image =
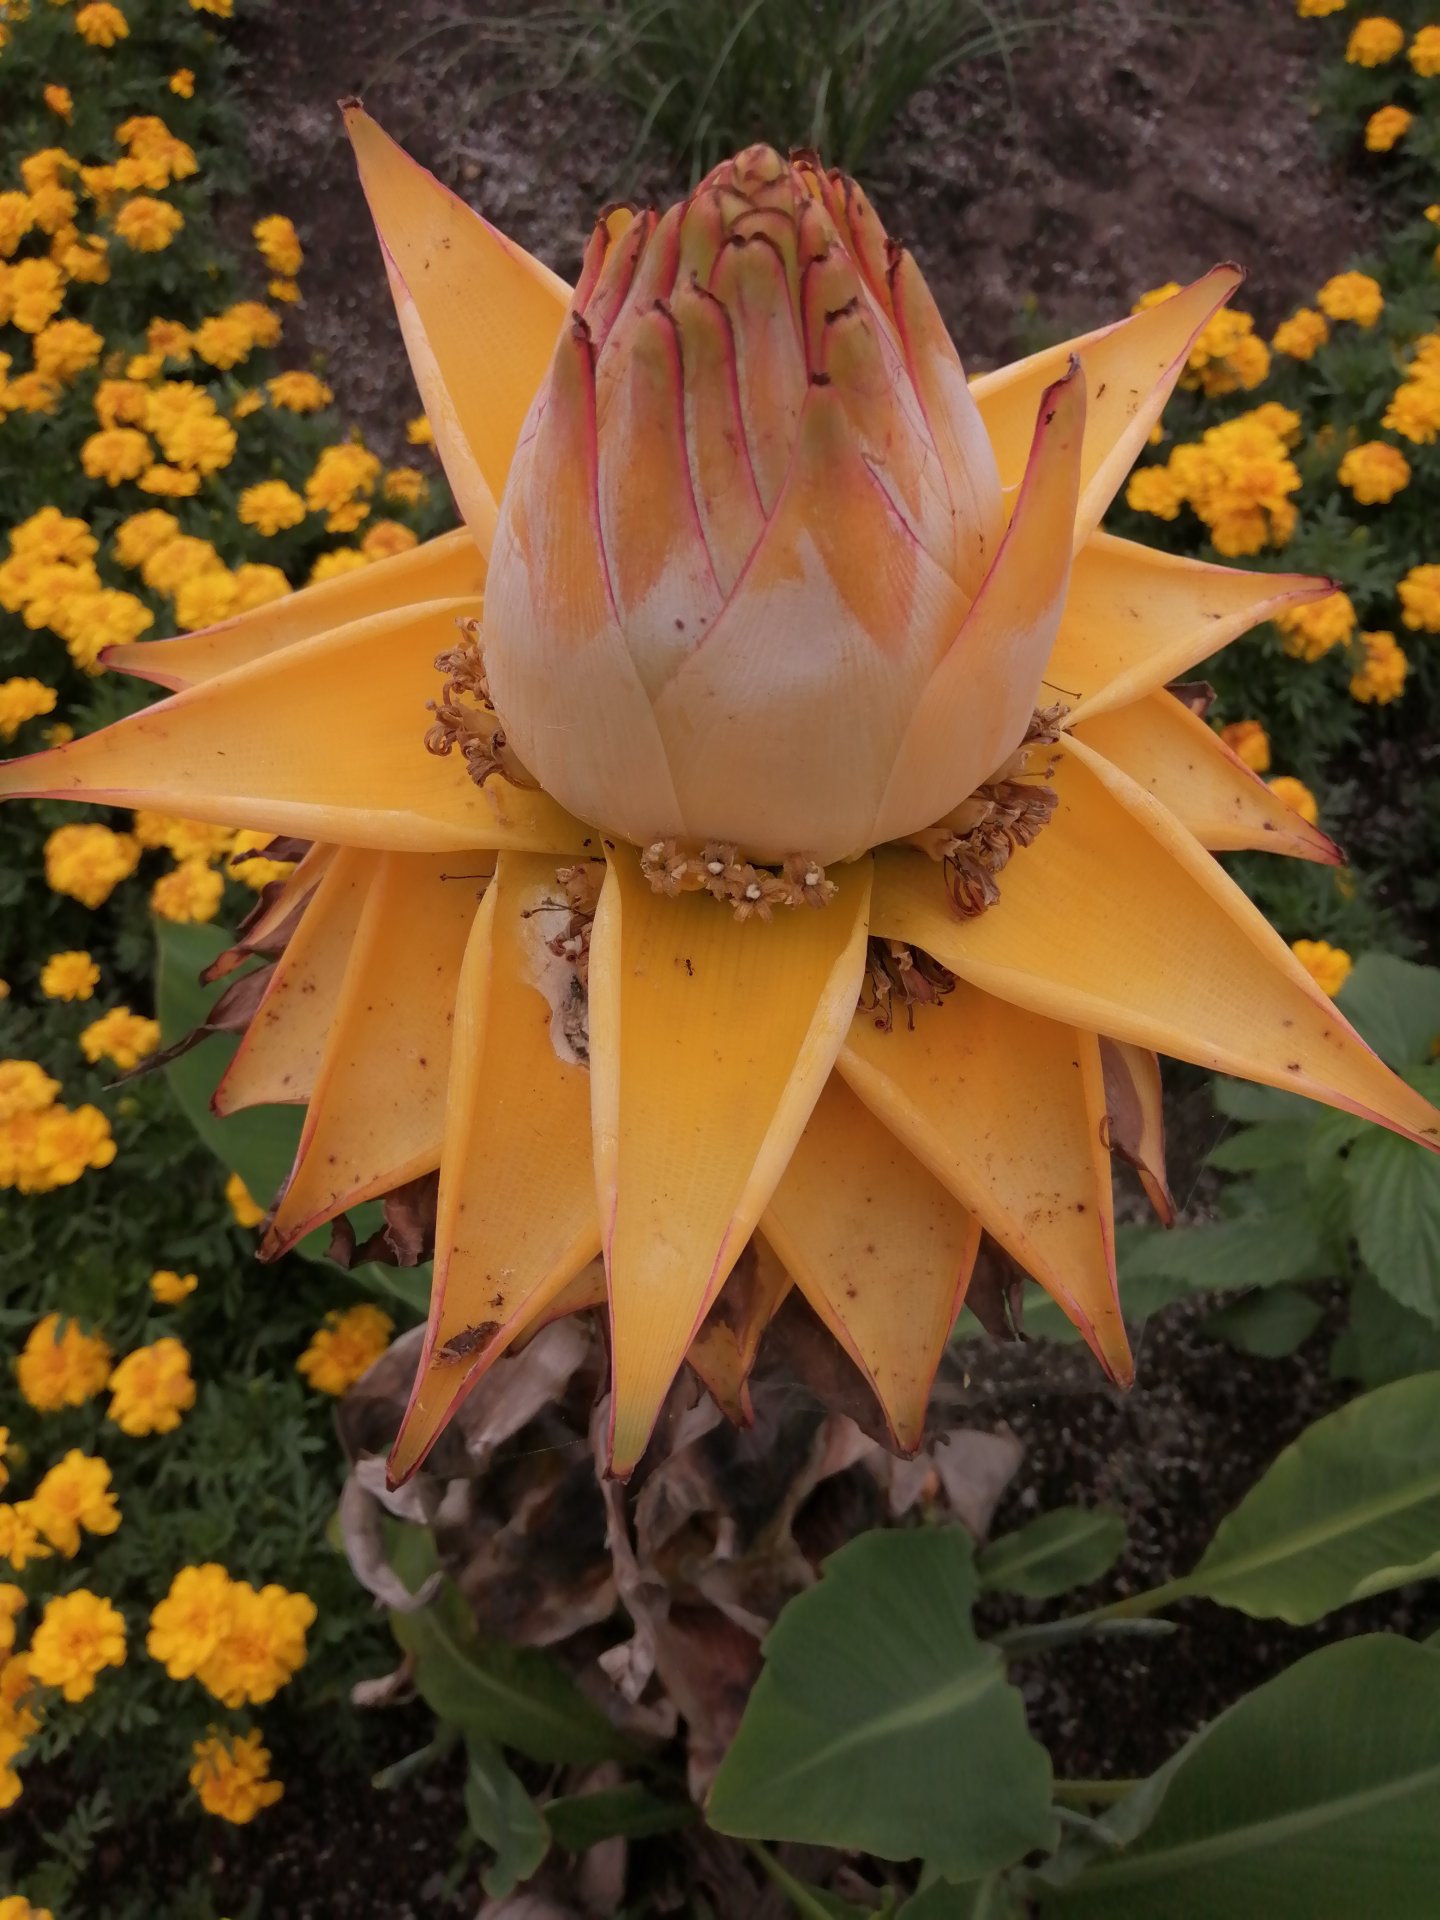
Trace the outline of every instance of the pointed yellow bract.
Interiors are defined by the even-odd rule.
[[[453,1066],[445,1106],[434,1276],[428,1333],[415,1388],[389,1465],[397,1481],[418,1466],[459,1401],[514,1340],[543,1323],[547,1309],[600,1250],[600,1232],[590,1160],[590,1079],[564,1033],[572,976],[546,949],[547,933],[557,931],[554,860],[503,854],[472,928],[456,997]]]
[[[839,895],[822,911],[793,910],[741,925],[705,893],[669,898],[651,891],[632,848],[607,845],[608,870],[592,935],[590,966],[591,1089],[596,1181],[609,1282],[614,1382],[611,1447],[613,1471],[624,1475],[638,1462],[666,1393],[688,1346],[776,1187],[845,1036],[863,978],[871,862],[841,870]]]
[[[969,1280],[980,1238],[980,1225],[837,1076],[830,1077],[762,1219],[762,1231],[810,1304],[871,1382],[899,1450],[912,1454],[921,1443],[930,1388]]]
[[[1133,1369],[1116,1293],[1110,1167],[1095,1109],[1099,1064],[1096,1036],[1035,1015],[962,983],[937,1008],[915,1008],[912,1024],[897,1018],[891,1031],[879,1031],[870,1016],[857,1014],[838,1065],[846,1080],[900,1141],[971,1211],[979,1222],[1061,1305],[1112,1377],[1128,1383]]]
[[[457,983],[477,900],[477,878],[450,879],[443,857],[382,856],[362,909],[314,1086],[296,1161],[260,1250],[263,1258],[277,1257],[309,1232],[351,1206],[400,1186],[439,1165]]]

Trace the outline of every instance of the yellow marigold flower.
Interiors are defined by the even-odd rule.
[[[11,258],[33,224],[33,211],[28,193],[12,190],[0,192],[0,258]]]
[[[100,235],[80,235],[61,249],[58,262],[62,269],[72,280],[85,284],[105,284],[109,279],[108,241]]]
[[[20,166],[21,175],[27,192],[33,195],[47,186],[62,182],[67,177],[75,174],[80,170],[78,161],[62,147],[51,147],[40,150],[22,159]]]
[[[233,610],[238,592],[234,577],[227,571],[207,571],[182,583],[174,596],[176,626],[185,631],[195,631],[214,625]]]
[[[11,990],[8,982],[0,977],[0,1003],[10,997]]]
[[[36,1907],[23,1895],[0,1896],[0,1920],[54,1920],[52,1911],[47,1908]]]
[[[112,1397],[107,1416],[127,1434],[136,1437],[173,1431],[180,1424],[181,1416],[195,1404],[196,1388],[190,1373],[190,1356],[182,1341],[166,1335],[150,1345],[132,1351],[115,1368],[109,1380]]]
[[[1398,23],[1384,16],[1370,16],[1357,22],[1350,35],[1345,54],[1346,62],[1368,68],[1387,63],[1400,52],[1405,42],[1405,32]]]
[[[1275,617],[1275,624],[1282,633],[1285,652],[1293,658],[1314,662],[1336,647],[1348,643],[1356,629],[1356,615],[1348,595],[1338,589],[1322,599],[1282,612]]]
[[[237,835],[228,863],[231,874],[257,892],[273,882],[287,877],[294,869],[294,863],[265,857],[259,852],[273,842],[274,836],[267,832],[246,830]]]
[[[52,747],[67,744],[75,737],[74,729],[69,723],[58,722],[43,731],[42,737],[48,746]],[[5,998],[4,993],[0,993],[0,998]]]
[[[153,318],[147,328],[147,346],[151,354],[182,363],[191,357],[193,338],[190,329],[180,322],[161,318]]]
[[[289,304],[298,302],[300,298],[300,291],[296,281],[283,278],[272,278],[267,284],[267,291],[271,298]]]
[[[155,882],[151,895],[151,905],[157,915],[173,923],[207,923],[216,916],[223,894],[223,879],[220,873],[200,859],[189,859],[182,862]]]
[[[237,421],[245,419],[262,410],[264,406],[264,397],[260,389],[252,388],[244,391],[238,396],[230,410],[232,419]]]
[[[161,372],[164,364],[164,355],[148,353],[132,355],[128,360],[125,367],[125,378],[135,381],[149,381]]]
[[[47,108],[68,123],[73,117],[73,96],[67,87],[57,84],[48,84],[43,90],[43,99]]]
[[[1154,465],[1137,469],[1128,480],[1125,495],[1126,502],[1133,510],[1151,514],[1168,521],[1176,519],[1186,499],[1185,488],[1167,465]]]
[[[0,1060],[0,1123],[18,1116],[42,1112],[52,1105],[60,1089],[60,1083],[49,1076],[37,1062],[20,1059]]]
[[[183,213],[171,204],[148,195],[137,195],[126,202],[116,215],[113,224],[116,232],[133,250],[150,253],[161,251],[167,248],[184,225]]]
[[[1291,943],[1291,949],[1321,989],[1333,998],[1338,993],[1353,969],[1353,961],[1348,953],[1325,942],[1301,939]]]
[[[330,1311],[297,1362],[297,1369],[316,1390],[338,1396],[347,1391],[388,1347],[394,1324],[388,1315],[372,1303],[363,1303],[347,1310]]]
[[[23,1144],[24,1164],[18,1167],[13,1183],[23,1192],[45,1192],[78,1181],[86,1170],[105,1168],[113,1161],[116,1151],[107,1118],[96,1108],[87,1104],[73,1110],[58,1105],[50,1108],[29,1122],[28,1138]]]
[[[194,409],[167,426],[161,438],[167,460],[198,474],[208,474],[224,468],[233,458],[237,442],[234,426],[217,414]]]
[[[434,444],[434,435],[428,416],[423,413],[407,421],[406,436],[409,443],[416,446],[430,446]]]
[[[1380,423],[1417,444],[1432,445],[1440,432],[1440,378],[1426,366],[1411,372],[1395,392]]]
[[[1414,119],[1414,114],[1399,105],[1390,104],[1379,109],[1367,119],[1364,134],[1364,143],[1367,150],[1378,153],[1390,151],[1407,132]]]
[[[13,1648],[16,1634],[15,1619],[28,1602],[24,1589],[12,1583],[0,1583],[0,1653],[8,1655]],[[0,1920],[3,1920],[3,1906],[0,1906]]]
[[[57,410],[62,391],[59,384],[31,371],[11,382],[4,390],[4,403],[12,411],[39,414],[54,414]]]
[[[1221,730],[1221,737],[1227,746],[1255,773],[1262,774],[1269,770],[1271,759],[1269,738],[1262,724],[1252,719],[1230,723]]]
[[[88,952],[79,949],[54,953],[45,963],[40,974],[41,991],[48,997],[71,1002],[90,999],[100,978],[100,970]]]
[[[209,364],[224,371],[237,365],[247,357],[253,346],[251,334],[243,324],[225,316],[213,316],[201,322],[194,335],[194,350]]]
[[[77,196],[68,188],[56,182],[44,185],[31,194],[31,207],[35,226],[47,235],[56,236],[68,228],[73,236],[73,225],[78,208]]]
[[[15,738],[20,728],[29,721],[53,711],[57,698],[56,690],[31,677],[16,677],[0,682],[0,739],[8,743]]]
[[[122,426],[143,427],[146,416],[149,390],[143,383],[126,379],[103,379],[97,387],[93,402],[95,413],[102,427],[111,428]]]
[[[263,217],[253,225],[252,234],[261,255],[272,272],[289,277],[296,276],[303,263],[303,251],[293,224],[288,217],[279,214]]]
[[[149,550],[140,563],[142,581],[154,592],[172,596],[184,582],[207,572],[224,570],[224,563],[211,543],[194,535],[178,534],[173,538],[149,545]],[[148,521],[150,516],[138,516]]]
[[[198,471],[189,471],[166,464],[156,464],[141,475],[138,484],[141,490],[160,497],[187,498],[197,494],[201,486],[201,477]]]
[[[414,549],[418,544],[418,537],[412,529],[394,520],[385,519],[375,522],[367,531],[361,542],[361,550],[371,560],[381,559]]]
[[[119,427],[101,430],[89,436],[81,447],[81,465],[87,476],[114,486],[135,479],[149,467],[153,458],[150,443],[145,434],[133,428]]]
[[[238,516],[242,523],[253,527],[268,537],[299,524],[305,519],[308,510],[302,496],[284,481],[271,480],[258,483],[247,488],[241,494],[238,506]]]
[[[328,407],[333,402],[333,394],[330,388],[312,372],[290,370],[271,377],[266,384],[272,403],[276,406],[299,413],[316,412]]]
[[[163,509],[150,509],[132,515],[120,523],[115,530],[112,552],[119,564],[130,569],[139,568],[159,549],[180,536],[180,524],[173,514]]]
[[[181,68],[171,74],[167,83],[170,91],[179,97],[187,100],[193,97],[195,86],[195,75],[190,68]]]
[[[27,1651],[30,1670],[39,1684],[59,1687],[65,1699],[73,1703],[87,1698],[93,1691],[97,1675],[106,1667],[125,1664],[125,1628],[122,1616],[109,1600],[82,1588],[49,1600]]]
[[[317,557],[308,576],[310,584],[317,584],[367,566],[369,561],[366,555],[354,548],[337,548],[323,553]]]
[[[206,1812],[236,1824],[247,1824],[261,1810],[274,1804],[283,1796],[284,1785],[267,1777],[271,1758],[256,1729],[240,1737],[212,1730],[207,1737],[194,1743],[194,1762],[187,1776]],[[218,12],[222,6],[228,11],[230,0],[191,0],[191,5]]]
[[[39,333],[59,309],[64,299],[64,275],[52,260],[32,258],[20,261],[7,270],[5,288],[10,308],[10,319],[17,328],[32,335]]]
[[[233,0],[189,0],[192,10],[208,13],[218,18],[225,19],[231,18],[233,13]]]
[[[10,1436],[8,1427],[0,1426],[0,1491],[9,1483],[10,1475],[7,1457],[10,1451]]]
[[[1417,566],[1409,570],[1397,587],[1404,625],[1411,630],[1440,633],[1440,564],[1429,563]]]
[[[18,1386],[27,1403],[38,1411],[52,1412],[66,1406],[80,1406],[104,1389],[111,1368],[111,1351],[101,1335],[85,1333],[74,1319],[66,1319],[62,1327],[60,1314],[53,1312],[41,1319],[32,1329],[15,1363]]]
[[[178,1305],[198,1288],[198,1276],[193,1272],[181,1274],[173,1270],[156,1270],[150,1277],[149,1285],[153,1297],[159,1304],[170,1306]]]
[[[381,470],[381,463],[369,450],[353,442],[323,448],[306,483],[305,496],[311,510],[328,512],[327,528],[332,531],[352,531],[369,512],[361,497],[371,493]]]
[[[164,815],[142,809],[134,813],[134,831],[141,844],[148,847],[166,847],[180,861],[195,860],[204,863],[220,858],[227,852],[234,839],[234,830],[221,824],[189,820],[185,817]]]
[[[1330,277],[1320,289],[1317,298],[1320,308],[1331,320],[1350,320],[1362,326],[1372,326],[1383,311],[1384,301],[1380,285],[1372,276],[1358,271],[1349,271]]]
[[[233,1615],[233,1584],[226,1569],[215,1563],[183,1567],[175,1576],[165,1597],[152,1609],[146,1649],[174,1680],[193,1678],[211,1657],[230,1628]]]
[[[272,309],[259,301],[241,301],[226,309],[223,317],[246,330],[254,344],[262,348],[271,348],[278,344],[282,333],[282,322]]]
[[[108,0],[89,0],[88,4],[81,7],[74,18],[75,29],[90,45],[107,49],[129,35],[129,26],[123,13]]]
[[[1308,824],[1314,826],[1318,824],[1319,814],[1318,804],[1312,792],[1299,780],[1291,776],[1280,776],[1267,783],[1271,791],[1282,803],[1290,808]]]
[[[33,1502],[26,1501],[12,1504],[0,1504],[0,1559],[16,1572],[21,1572],[31,1561],[49,1558],[52,1550],[43,1539],[33,1507]]]
[[[73,897],[92,909],[102,905],[117,884],[134,872],[141,851],[132,836],[117,833],[98,823],[75,823],[54,830],[45,843],[46,880],[52,891]]]
[[[270,564],[246,562],[236,569],[233,576],[236,588],[234,612],[239,614],[270,603],[289,594],[292,590],[288,579],[282,570]]]
[[[160,1040],[160,1030],[157,1022],[147,1017],[135,1014],[127,1007],[119,1006],[109,1010],[83,1030],[78,1042],[86,1059],[92,1064],[108,1058],[124,1072],[132,1069],[157,1048]]]
[[[53,322],[41,329],[34,339],[33,354],[35,368],[46,377],[65,382],[71,381],[98,359],[104,345],[103,336],[86,323],[72,318]]]
[[[1389,704],[1401,697],[1408,669],[1408,660],[1391,631],[1362,632],[1360,637],[1365,650],[1365,662],[1350,679],[1349,688],[1352,697],[1364,704]]]
[[[275,1583],[258,1590],[246,1582],[232,1582],[229,1592],[229,1617],[225,1630],[209,1657],[197,1668],[197,1677],[206,1689],[227,1707],[265,1703],[272,1698],[306,1662],[306,1632],[317,1616],[314,1604],[306,1594],[291,1592]]]
[[[1410,464],[1398,449],[1385,442],[1369,441],[1350,448],[1341,461],[1337,476],[1341,484],[1348,487],[1360,504],[1383,504],[1408,485],[1411,475]]]
[[[61,631],[73,661],[85,671],[97,671],[99,656],[104,649],[132,641],[154,623],[153,613],[136,596],[117,589],[104,589],[85,597],[72,620]]]
[[[256,1204],[239,1173],[232,1173],[225,1185],[225,1195],[237,1224],[243,1228],[249,1228],[259,1225],[265,1217],[265,1209]]]
[[[1440,25],[1430,24],[1421,27],[1415,34],[1407,53],[1407,58],[1414,72],[1422,78],[1440,76]]]
[[[30,1503],[37,1524],[48,1543],[68,1559],[79,1551],[81,1530],[100,1536],[112,1535],[120,1526],[121,1516],[111,1482],[109,1463],[73,1448],[41,1478]]]
[[[1344,9],[1348,0],[1296,0],[1299,17],[1319,18],[1328,16]]]
[[[405,466],[391,469],[386,472],[383,483],[383,493],[386,500],[401,504],[419,504],[429,497],[429,484],[424,475],[417,468]]]

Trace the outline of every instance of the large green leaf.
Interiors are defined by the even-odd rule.
[[[1440,1571],[1440,1371],[1395,1382],[1356,1399],[1311,1426],[1281,1454],[1220,1527],[1194,1573],[1161,1590],[1168,1599],[1197,1594],[1256,1615],[1303,1625],[1346,1603]]]
[[[557,1798],[545,1803],[544,1815],[556,1844],[572,1851],[581,1852],[611,1837],[639,1838],[666,1832],[691,1824],[697,1813],[691,1801],[660,1797],[637,1781],[619,1787]]]
[[[1299,1288],[1280,1286],[1252,1292],[1209,1313],[1200,1324],[1200,1331],[1208,1337],[1225,1340],[1240,1351],[1263,1358],[1279,1358],[1294,1352],[1315,1330],[1324,1315],[1322,1305]]]
[[[417,1611],[390,1613],[390,1625],[398,1643],[414,1660],[416,1689],[442,1721],[458,1727],[468,1740],[491,1741],[541,1761],[592,1764],[610,1757],[634,1757],[630,1743],[576,1687],[564,1670],[548,1653],[477,1635],[462,1595],[447,1581],[434,1601]]]
[[[976,1638],[969,1615],[977,1586],[969,1538],[959,1529],[864,1534],[827,1561],[819,1585],[789,1602],[765,1643],[766,1662],[735,1741],[715,1781],[707,1816],[720,1831],[741,1836],[802,1840],[870,1851],[892,1860],[923,1856],[953,1880],[975,1878],[1053,1840],[1048,1756],[1028,1733],[1020,1694],[1007,1682],[999,1653]]]
[[[1332,1346],[1329,1369],[1336,1379],[1358,1378],[1367,1388],[1440,1367],[1440,1330],[1403,1306],[1371,1279],[1359,1277],[1348,1290],[1349,1319],[1345,1329]]]
[[[1312,1114],[1302,1118],[1265,1121],[1226,1135],[1206,1155],[1207,1164],[1231,1172],[1251,1172],[1303,1163],[1311,1149],[1315,1132]]]
[[[524,1786],[493,1744],[473,1736],[468,1743],[468,1767],[463,1798],[469,1827],[496,1856],[482,1874],[483,1889],[493,1898],[503,1898],[537,1871],[550,1847],[550,1836],[546,1824]]]
[[[221,1163],[240,1176],[249,1192],[262,1204],[278,1190],[291,1169],[304,1117],[299,1107],[269,1106],[244,1110],[222,1119],[211,1110],[211,1096],[240,1043],[235,1036],[211,1035],[164,1068],[172,1093],[201,1139]],[[157,921],[158,964],[157,1009],[164,1044],[169,1046],[203,1023],[226,981],[205,987],[198,976],[230,942],[230,935],[216,927]],[[349,1270],[351,1282],[364,1294],[388,1296],[423,1317],[429,1307],[430,1267],[407,1270],[368,1263]],[[329,1228],[321,1228],[306,1237],[296,1250],[307,1258],[328,1263]],[[379,1206],[352,1209],[351,1219],[362,1238],[380,1224]]]
[[[1340,1008],[1387,1063],[1397,1070],[1427,1060],[1440,1031],[1440,969],[1418,965],[1387,953],[1362,954],[1337,997]]]
[[[1017,1593],[1033,1599],[1044,1599],[1098,1579],[1122,1552],[1126,1537],[1125,1519],[1111,1508],[1065,1508],[1043,1514],[1018,1531],[997,1538],[979,1552],[975,1564],[980,1586]]]
[[[1042,1916],[1073,1920],[1320,1920],[1432,1920],[1440,1884],[1440,1655],[1393,1636],[1370,1636],[1324,1648],[1249,1695],[1194,1738],[1170,1763],[1098,1824],[1118,1842],[1118,1849],[1075,1868],[1075,1856],[1034,1883]]]
[[[1023,1920],[1024,1909],[1007,1878],[997,1873],[960,1885],[940,1880],[916,1893],[899,1911],[897,1920]]]
[[[1381,1286],[1403,1305],[1440,1326],[1440,1157],[1415,1143],[1373,1129],[1355,1145],[1345,1164],[1354,1230],[1364,1262]]]

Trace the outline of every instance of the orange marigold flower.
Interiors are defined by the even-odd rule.
[[[97,1675],[107,1666],[121,1666],[125,1660],[125,1628],[122,1616],[109,1600],[82,1588],[49,1600],[31,1641],[27,1656],[31,1673],[40,1684],[59,1687],[65,1699],[73,1703],[85,1699],[93,1692]]]
[[[372,1303],[363,1303],[352,1308],[330,1312],[298,1360],[297,1369],[316,1390],[338,1396],[348,1390],[386,1349],[393,1331],[392,1319]]]
[[[284,1794],[283,1784],[268,1777],[271,1755],[262,1744],[258,1729],[241,1736],[222,1734],[213,1728],[206,1738],[193,1743],[194,1762],[187,1776],[205,1811],[235,1824],[247,1824],[261,1810],[276,1803]],[[223,4],[228,10],[229,0],[191,0],[192,7],[203,4],[216,11]]]

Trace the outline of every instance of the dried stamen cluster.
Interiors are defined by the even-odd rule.
[[[758,866],[742,859],[736,846],[712,841],[695,851],[670,838],[651,843],[641,854],[641,868],[654,890],[672,897],[687,892],[708,891],[715,899],[729,903],[738,922],[754,917],[769,921],[775,908],[825,907],[837,892],[836,884],[826,877],[824,867],[804,852],[789,855],[779,867]]]
[[[491,700],[478,641],[479,621],[461,620],[462,641],[436,657],[435,669],[447,677],[439,700],[427,701],[427,709],[436,716],[424,739],[427,751],[444,758],[458,745],[470,777],[479,785],[497,774],[516,786],[533,787],[537,784],[511,752]]]
[[[1058,800],[1054,790],[1044,783],[1053,771],[1053,761],[1038,770],[1031,762],[1036,749],[1056,742],[1065,708],[1057,706],[1035,711],[1023,742],[999,772],[936,826],[910,837],[911,842],[942,864],[954,908],[964,918],[976,917],[1000,900],[997,878],[1017,849],[1031,844],[1052,817]]]
[[[907,1022],[913,1025],[915,1005],[935,1005],[955,987],[955,975],[922,950],[902,942],[873,937],[868,941],[866,969],[858,1004],[860,1011],[872,1015],[877,1028],[887,1032],[892,1028],[896,1001],[905,1007]]]

